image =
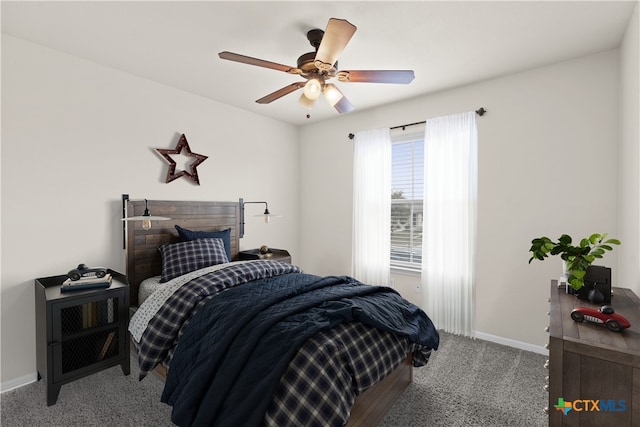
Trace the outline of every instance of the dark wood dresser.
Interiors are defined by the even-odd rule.
[[[614,288],[610,306],[630,321],[631,327],[621,332],[611,332],[605,326],[585,321],[581,323],[573,321],[569,314],[575,307],[588,307],[595,308],[600,307],[566,292],[564,286],[558,287],[557,280],[552,280],[550,304],[549,379],[549,426],[580,426],[584,427],[623,426],[640,426],[640,300],[630,289]],[[573,409],[564,412],[555,408],[568,401]]]

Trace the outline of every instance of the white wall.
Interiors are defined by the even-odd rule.
[[[266,199],[272,212],[284,215],[267,225],[252,217],[251,204],[247,209],[246,237],[240,241],[242,249],[256,247],[261,244],[288,249],[297,259],[298,153],[298,130],[294,127],[11,37],[2,35],[2,227],[1,323],[2,351],[1,368],[3,389],[12,383],[35,377],[34,278],[65,273],[80,262],[107,266],[123,272],[125,265],[122,247],[121,194],[128,193],[132,199],[193,200],[249,201]],[[198,167],[201,186],[183,178],[165,184],[167,166],[154,148],[174,148],[181,133],[185,133],[192,151],[210,157]]]
[[[621,287],[631,288],[636,294],[640,295],[640,110],[639,105],[640,93],[639,84],[640,42],[639,25],[640,5],[637,4],[620,48],[620,80],[619,91],[620,101],[619,112],[620,124],[619,195],[620,205],[619,214],[621,247],[619,252],[620,266],[619,283]]]
[[[326,122],[304,127],[301,131],[301,231],[300,236],[301,262],[307,271],[320,274],[351,274],[351,215],[353,146],[347,136],[350,132],[410,123],[433,117],[485,107],[489,112],[479,119],[479,210],[476,331],[541,347],[549,340],[543,329],[548,323],[549,280],[561,274],[560,259],[528,265],[530,240],[543,234],[555,238],[564,232],[580,238],[595,232],[607,232],[617,237],[618,87],[618,50],[613,50],[427,96],[368,111],[358,112]],[[613,268],[614,282],[617,278],[618,266],[616,254],[608,254],[603,263]],[[403,281],[412,284],[412,278]]]
[[[527,265],[529,241],[542,233],[554,237],[564,232],[579,236],[602,230],[622,239],[623,246],[603,261],[614,270],[614,282],[640,290],[639,207],[638,76],[638,7],[619,51],[610,51],[427,96],[370,111],[356,112],[299,129],[7,36],[2,36],[2,190],[1,353],[2,388],[35,378],[35,351],[33,278],[62,273],[79,262],[105,265],[124,271],[124,253],[121,248],[120,195],[127,192],[133,198],[196,200],[268,200],[272,212],[285,215],[268,226],[248,223],[242,249],[264,244],[291,250],[296,263],[312,274],[351,274],[352,146],[347,133],[423,120],[427,118],[485,107],[489,112],[480,119],[480,181],[477,331],[541,347],[548,339],[542,328],[547,324],[548,280],[559,276],[560,260]],[[171,148],[183,131],[194,151],[210,156],[199,168],[201,187],[182,179],[165,185],[166,167],[153,148]],[[420,303],[420,295],[412,293],[416,277],[395,276],[395,282],[412,302]],[[558,184],[559,177],[573,176],[569,184]]]

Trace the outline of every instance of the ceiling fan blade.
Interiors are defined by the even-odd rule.
[[[323,92],[328,103],[334,107],[339,113],[344,113],[352,111],[354,107],[336,86],[332,84],[326,84]]]
[[[336,76],[339,81],[346,82],[361,82],[380,83],[403,84],[409,84],[415,78],[413,70],[349,70],[351,71],[341,70]]]
[[[280,98],[292,92],[301,88],[305,85],[305,82],[297,82],[290,85],[284,87],[280,89],[257,100],[256,99],[256,103],[263,104],[267,104]]]
[[[334,107],[340,114],[349,112],[353,110],[354,108],[353,106],[346,97],[343,97],[340,101],[335,104]]]
[[[299,74],[300,70],[296,68],[286,65],[272,62],[251,57],[226,51],[224,51],[219,53],[219,58],[242,63],[266,68],[282,71],[294,74]]]
[[[357,27],[345,20],[342,19],[330,18],[315,56],[316,66],[320,69],[331,69],[355,32]]]

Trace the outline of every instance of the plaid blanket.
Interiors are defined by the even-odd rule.
[[[320,277],[306,274],[286,274],[277,277],[257,280],[228,290],[211,299],[192,319],[181,338],[173,356],[161,400],[173,406],[172,421],[181,426],[206,425],[254,427],[263,423],[265,414],[284,371],[301,346],[320,332],[344,323],[359,322],[375,328],[406,337],[413,342],[434,348],[438,347],[438,336],[432,323],[422,310],[403,299],[393,290],[387,287],[367,286],[347,276]],[[358,368],[344,361],[347,372]],[[317,408],[322,406],[322,402],[313,402]],[[355,349],[366,353],[368,348]],[[317,422],[327,423],[320,417]],[[320,377],[311,371],[310,376]],[[344,387],[338,383],[337,389]]]
[[[282,376],[264,417],[264,424],[270,426],[305,425],[340,426],[347,420],[355,397],[391,372],[411,352],[414,356],[414,366],[421,366],[427,363],[431,351],[431,347],[412,343],[409,339],[355,322],[349,322],[326,331],[307,341],[295,355]],[[298,267],[274,261],[253,261],[232,266],[199,277],[184,285],[168,299],[166,303],[151,320],[138,345],[141,379],[161,361],[168,365],[178,342],[194,315],[204,307],[212,297],[232,287],[261,278],[278,276],[301,272]]]
[[[138,363],[140,370],[140,381],[159,364],[166,359],[167,364],[182,332],[193,316],[210,298],[223,291],[234,286],[261,278],[272,277],[284,274],[300,272],[300,268],[294,265],[273,261],[258,261],[234,264],[228,267],[196,278],[181,287],[167,299],[165,303],[150,321],[138,345]]]
[[[317,335],[305,343],[295,356],[282,376],[265,416],[265,426],[270,427],[297,426],[314,427],[343,426],[348,419],[356,396],[381,380],[403,362],[407,355],[413,353],[413,366],[423,366],[428,362],[431,352],[429,348],[411,343],[406,338],[355,322],[343,324]]]

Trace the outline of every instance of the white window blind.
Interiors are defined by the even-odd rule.
[[[391,237],[390,260],[392,267],[421,271],[422,258],[422,235],[424,184],[424,125],[415,125],[405,130],[395,128],[392,132],[392,183],[391,206]]]

